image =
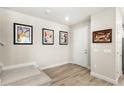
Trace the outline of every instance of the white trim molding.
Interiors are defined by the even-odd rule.
[[[32,66],[38,67],[36,63],[37,62],[29,62],[31,63],[26,63],[13,65],[7,66],[3,66],[2,70],[6,70],[18,68],[23,67],[29,66],[34,65]]]
[[[4,67],[2,66],[4,66],[3,62],[0,62],[0,66]]]
[[[1,74],[3,66],[4,66],[2,61],[1,63],[0,61],[0,74]],[[1,85],[1,76],[0,78],[0,87]]]
[[[36,62],[30,62],[29,64],[29,62],[21,64],[12,65],[6,66],[2,66],[2,70],[6,70],[18,68],[23,67],[29,66],[33,65],[34,67],[39,68],[39,67],[44,70],[45,69],[46,69],[59,66],[69,63],[72,63],[68,61],[64,62],[61,63],[48,66],[42,67],[43,66],[39,64]]]
[[[40,65],[39,65],[42,70],[51,68],[63,65],[68,63],[70,62],[63,62],[61,63],[52,65],[43,67]]]
[[[100,79],[104,80],[113,84],[116,85],[118,84],[118,78],[115,80],[110,78],[97,73],[93,72],[89,73],[92,74],[90,75]]]
[[[71,63],[79,65],[86,68],[90,70],[92,68],[89,66],[83,66],[79,64],[76,63],[76,61],[69,61],[69,63]]]
[[[0,45],[3,46],[5,45],[5,43],[1,41],[0,40]]]
[[[120,73],[118,74],[116,79],[117,83],[116,85],[118,85],[118,81],[119,79],[122,75],[122,73]]]
[[[3,62],[0,62],[0,73],[2,72],[3,66],[4,68]]]

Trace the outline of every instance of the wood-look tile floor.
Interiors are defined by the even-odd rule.
[[[48,69],[44,70],[44,71],[52,80],[51,86],[111,86],[112,84],[107,82],[103,80],[101,80],[91,76],[90,74],[90,70],[89,70],[86,68],[82,67],[78,65],[69,63],[70,64],[66,64],[61,66]]]

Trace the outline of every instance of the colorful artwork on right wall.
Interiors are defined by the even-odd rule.
[[[112,41],[112,29],[108,29],[104,30],[96,31],[93,32],[93,37],[92,35],[93,39],[93,43],[111,43]]]

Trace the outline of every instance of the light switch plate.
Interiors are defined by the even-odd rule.
[[[111,53],[111,49],[104,49],[104,53]]]
[[[98,52],[98,49],[94,49],[94,52]]]

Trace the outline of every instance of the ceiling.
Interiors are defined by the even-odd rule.
[[[91,14],[95,13],[105,8],[101,7],[9,7],[6,9],[8,9],[19,12],[29,15],[37,17],[48,20],[57,22],[62,24],[69,25],[73,25],[78,23],[89,18]],[[66,21],[65,19],[66,16]]]

